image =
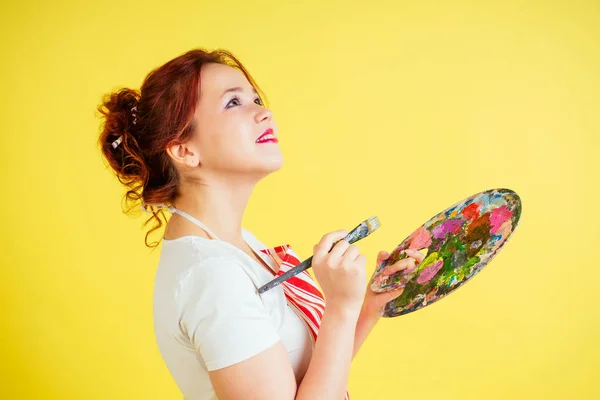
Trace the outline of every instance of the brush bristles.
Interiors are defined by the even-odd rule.
[[[375,216],[376,217],[372,217],[365,221],[369,230],[369,233],[373,233],[372,232],[380,227],[380,223],[377,217]]]

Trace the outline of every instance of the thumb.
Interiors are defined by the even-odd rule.
[[[387,251],[380,251],[377,257],[377,266],[378,266],[384,261],[388,259],[390,255]]]
[[[378,295],[382,297],[382,302],[386,303],[391,301],[397,298],[398,297],[403,293],[404,289],[403,287],[386,292],[385,292]]]

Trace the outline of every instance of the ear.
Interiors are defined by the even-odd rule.
[[[199,150],[197,148],[192,142],[188,142],[170,146],[166,149],[167,153],[177,164],[188,167],[195,167],[199,166],[201,162]]]

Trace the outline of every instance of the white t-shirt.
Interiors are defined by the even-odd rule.
[[[172,240],[163,239],[160,259],[156,274],[153,300],[154,328],[158,347],[165,363],[186,400],[211,400],[216,398],[208,373],[243,361],[265,350],[281,339],[287,351],[297,382],[301,381],[309,364],[313,349],[313,343],[307,327],[302,320],[288,304],[281,285],[259,295],[256,289],[273,279],[273,275],[242,250],[225,241],[192,236],[186,236]],[[278,268],[274,260],[259,251],[266,247],[248,231],[243,229],[243,236],[246,242],[273,270]]]

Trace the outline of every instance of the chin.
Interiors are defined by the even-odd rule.
[[[283,165],[283,155],[279,152],[277,153],[272,153],[268,155],[262,155],[258,157],[254,157],[243,164],[239,165],[238,163],[238,167],[244,170],[244,171],[261,179],[266,176],[281,169]]]
[[[279,155],[266,160],[262,160],[264,168],[268,173],[272,173],[277,171],[281,169],[283,165],[283,156]]]

